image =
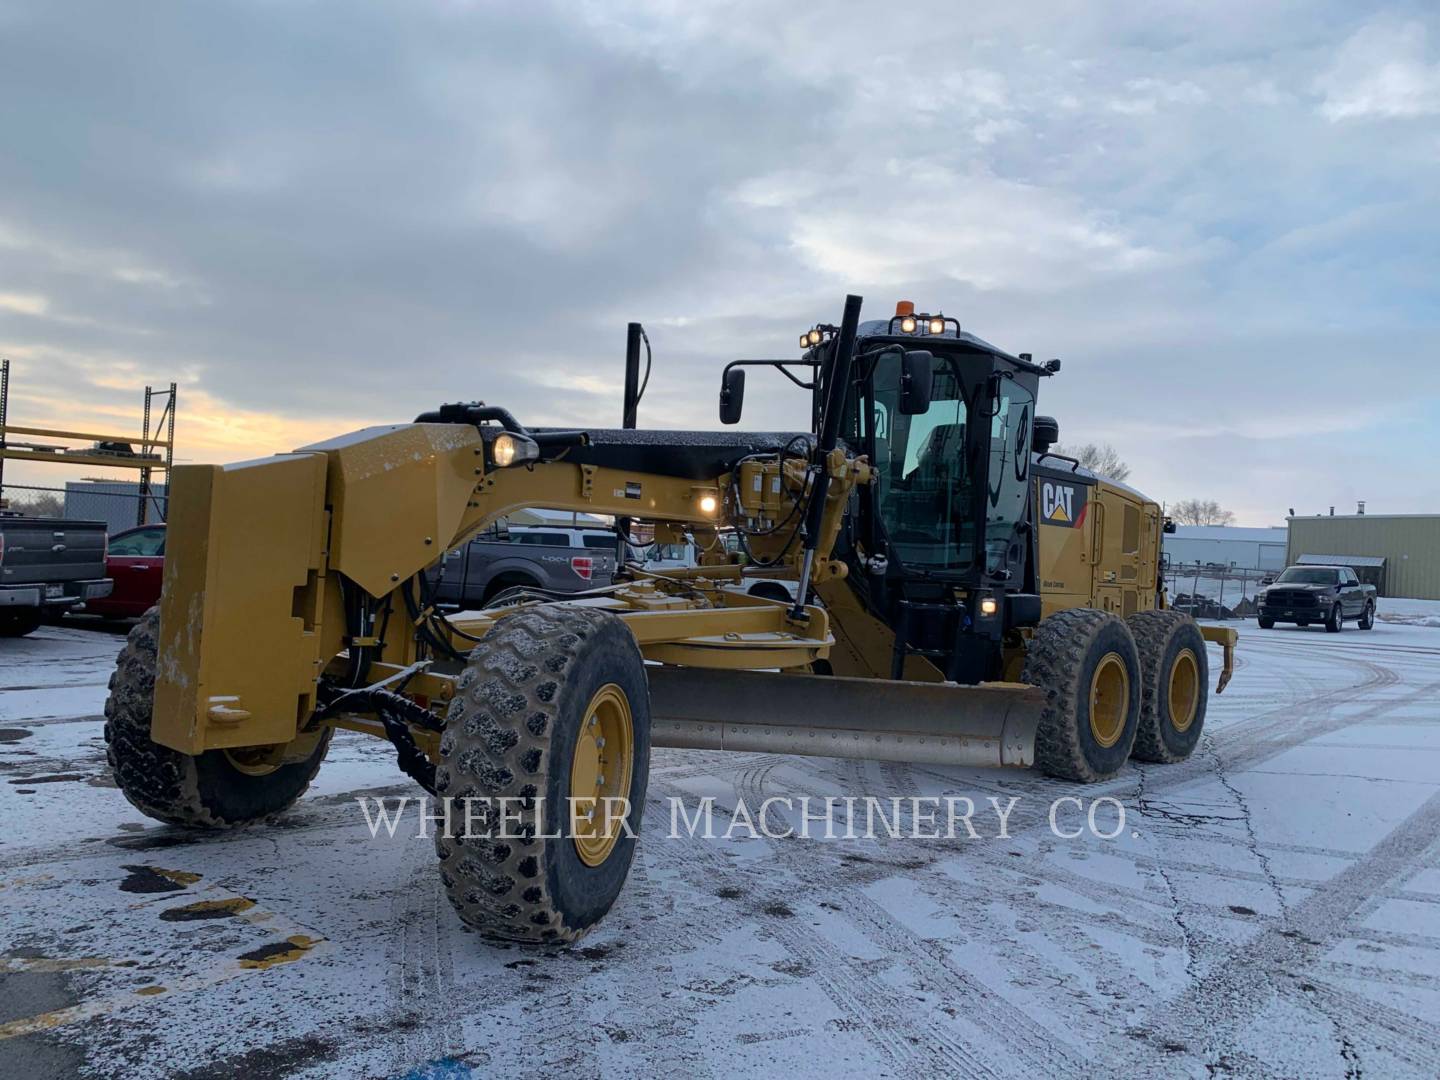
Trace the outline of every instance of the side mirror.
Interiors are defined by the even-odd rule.
[[[1059,441],[1059,429],[1058,422],[1055,418],[1046,416],[1036,416],[1033,423],[1032,440],[1032,448],[1037,453],[1044,454],[1055,444]]]
[[[923,350],[913,350],[904,352],[901,372],[899,410],[902,415],[917,415],[927,412],[931,400],[934,366],[933,353]]]
[[[743,404],[745,380],[744,368],[734,367],[726,370],[723,377],[719,401],[719,417],[722,424],[731,425],[738,423],[741,417]]]

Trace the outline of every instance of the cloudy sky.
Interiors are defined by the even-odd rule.
[[[713,427],[720,364],[737,356],[789,356],[804,326],[837,319],[844,292],[861,292],[872,315],[907,297],[1008,348],[1066,362],[1042,398],[1068,441],[1110,440],[1134,467],[1132,482],[1160,500],[1215,497],[1252,525],[1367,499],[1371,513],[1440,511],[1440,16],[1434,3],[895,4],[312,2],[0,3],[0,354],[12,359],[12,421],[131,427],[145,382],[180,382],[180,457],[218,462],[273,452],[364,423],[403,420],[444,400],[486,398],[532,423],[617,424],[625,321],[645,321],[658,356],[641,424]],[[803,425],[806,405],[782,380],[750,382],[747,427]]]

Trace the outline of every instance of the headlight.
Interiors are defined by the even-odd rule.
[[[498,435],[491,444],[491,460],[496,467],[503,468],[522,463],[537,460],[539,456],[539,448],[532,439],[506,432]]]
[[[994,616],[998,611],[998,601],[993,597],[983,597],[979,603],[979,611],[982,616]]]

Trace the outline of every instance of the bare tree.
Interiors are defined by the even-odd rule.
[[[1187,499],[1176,503],[1169,509],[1169,514],[1177,523],[1187,525],[1229,525],[1233,523],[1235,516],[1233,512],[1224,509],[1214,500]]]
[[[9,509],[16,513],[34,517],[63,517],[63,502],[57,495],[46,493],[28,493],[17,498],[12,498],[9,502]]]
[[[1115,481],[1122,482],[1130,475],[1131,469],[1121,458],[1117,450],[1108,443],[1087,443],[1071,449],[1058,445],[1053,448],[1054,452],[1077,459],[1083,467]]]

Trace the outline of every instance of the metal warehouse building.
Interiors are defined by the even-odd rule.
[[[1285,528],[1253,528],[1229,526],[1195,526],[1179,525],[1174,533],[1163,535],[1163,549],[1170,565],[1205,564],[1246,569],[1279,570],[1285,566],[1287,532]]]
[[[1376,585],[1382,596],[1440,600],[1440,514],[1424,515],[1362,515],[1290,517],[1287,561],[1291,564],[1312,563],[1352,566],[1362,580]]]
[[[64,517],[74,520],[97,520],[106,522],[108,532],[112,534],[137,525],[141,485],[136,481],[87,479],[67,482],[64,497]],[[151,523],[165,520],[165,506],[166,486],[162,483],[151,483],[146,520]]]

